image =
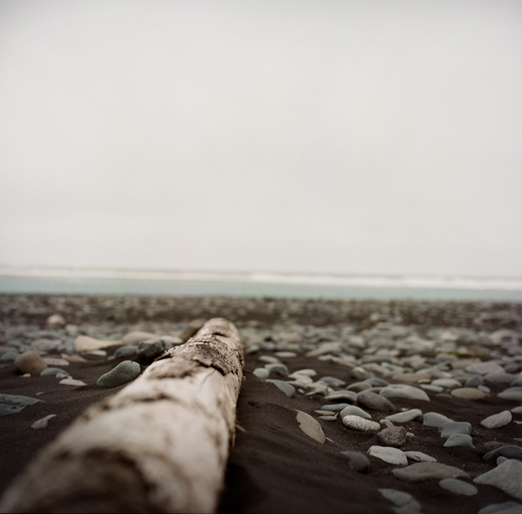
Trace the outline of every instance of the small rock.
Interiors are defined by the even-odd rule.
[[[445,423],[454,421],[444,415],[434,412],[430,412],[423,415],[423,425],[433,427],[439,427]]]
[[[59,384],[74,386],[83,386],[87,385],[86,383],[80,380],[75,379],[71,378],[67,378],[60,380]]]
[[[274,373],[278,374],[283,377],[287,377],[289,375],[289,371],[287,367],[287,366],[282,363],[269,363],[265,365],[265,369],[267,369],[269,373],[269,374]]]
[[[481,475],[474,479],[475,483],[495,486],[510,495],[522,501],[522,462],[510,459],[491,470]]]
[[[353,451],[342,451],[341,454],[347,457],[349,463],[349,467],[355,471],[361,473],[365,473],[369,470],[370,466],[370,460],[363,454],[359,452]]]
[[[512,421],[512,414],[508,409],[497,414],[488,417],[481,421],[481,425],[489,429],[498,428],[504,426],[508,424]]]
[[[97,386],[108,387],[116,387],[134,380],[141,372],[141,368],[139,364],[133,361],[127,360],[120,363],[110,371],[99,378],[97,382]]]
[[[380,443],[384,446],[388,446],[398,448],[406,443],[406,429],[403,427],[389,427],[391,428],[386,428],[377,434],[378,439]]]
[[[347,400],[351,403],[355,403],[357,400],[357,395],[358,394],[353,391],[344,390],[342,391],[335,391],[325,396],[325,399],[330,401],[341,400]]]
[[[342,418],[343,425],[351,429],[358,431],[379,431],[381,427],[379,423],[354,415],[347,415]]]
[[[421,508],[420,504],[410,494],[405,492],[392,489],[379,489],[379,491],[385,498],[391,502],[400,509],[400,512],[420,512]]]
[[[327,411],[339,412],[350,406],[349,404],[345,403],[338,403],[336,404],[330,404],[322,406],[321,409]]]
[[[441,378],[434,380],[430,383],[433,385],[440,386],[444,388],[449,389],[460,388],[462,384],[458,381],[454,379],[446,378]]]
[[[347,405],[342,411],[341,409],[340,415],[341,419],[346,416],[350,415],[359,416],[365,419],[372,419],[371,415],[362,409],[356,406],[351,405]]]
[[[413,420],[418,418],[423,415],[421,409],[411,409],[404,412],[393,414],[386,416],[386,418],[394,423],[405,423]]]
[[[346,382],[342,380],[335,377],[327,376],[323,376],[325,377],[321,377],[318,381],[324,383],[330,387],[335,388],[342,387],[346,385]]]
[[[308,414],[298,410],[296,418],[302,431],[307,435],[321,444],[325,443],[326,439],[325,435],[318,421]]]
[[[522,387],[511,387],[507,389],[506,389],[497,395],[499,398],[511,401],[516,401],[521,402],[522,400]]]
[[[166,351],[172,348],[172,344],[160,337],[159,339],[143,341],[139,344],[136,353],[136,360],[143,365],[147,365],[151,364],[154,360],[162,355]]]
[[[37,339],[30,344],[32,348],[38,351],[44,352],[48,352],[54,350],[59,347],[62,343],[60,339],[51,339],[41,338]]]
[[[407,458],[403,451],[396,448],[379,446],[374,445],[369,448],[368,454],[390,464],[406,466],[408,463]]]
[[[419,462],[410,465],[405,468],[396,469],[392,471],[396,478],[408,482],[415,483],[424,482],[430,480],[440,480],[446,478],[469,478],[469,475],[461,469],[436,462]]]
[[[468,435],[472,433],[471,432],[472,427],[470,423],[466,422],[449,422],[441,424],[438,428],[442,438],[447,438],[455,434],[464,434]]]
[[[42,401],[40,400],[30,397],[20,395],[0,394],[0,417],[5,415],[18,413],[28,406]]]
[[[254,368],[253,374],[257,377],[263,380],[269,377],[269,371],[265,368],[256,368],[255,370]]]
[[[487,362],[482,362],[469,365],[465,369],[468,373],[480,375],[485,375],[489,373],[499,372],[503,372],[504,370],[499,364],[494,361],[489,361]]]
[[[46,325],[49,327],[61,327],[65,326],[67,322],[63,316],[59,314],[54,314],[50,316],[49,316],[46,321]]]
[[[478,400],[486,397],[488,395],[476,388],[464,387],[466,388],[458,388],[451,390],[450,394],[455,397],[470,400]]]
[[[426,392],[416,387],[404,384],[391,384],[380,391],[380,395],[389,398],[406,398],[414,400],[430,401],[430,399]]]
[[[444,447],[466,447],[475,448],[473,441],[471,436],[466,434],[457,433],[449,436],[445,443],[444,442]]]
[[[21,354],[15,359],[14,363],[16,368],[22,373],[29,373],[33,375],[38,375],[47,367],[47,363],[36,353],[32,351],[28,351]]]
[[[128,345],[137,346],[140,342],[152,339],[156,339],[159,337],[157,334],[153,334],[149,332],[141,331],[132,331],[127,333],[122,337],[121,342],[124,345]]]
[[[137,346],[129,345],[125,345],[127,346],[122,346],[117,349],[113,355],[115,359],[131,357],[137,353]]]
[[[396,409],[392,402],[386,398],[375,393],[370,391],[363,391],[357,394],[357,403],[363,407],[373,410],[382,411],[389,411],[393,412],[397,410]]]
[[[483,456],[483,460],[486,462],[490,462],[496,460],[500,456],[506,457],[510,459],[518,459],[522,458],[522,447],[514,445],[503,445],[490,451]]]
[[[62,358],[46,357],[42,357],[43,361],[49,366],[67,366],[71,363],[67,360]]]
[[[47,416],[38,420],[31,425],[32,430],[33,429],[43,429],[47,427],[49,419],[50,419],[56,416],[55,414],[51,414]]]
[[[447,478],[439,481],[439,486],[454,493],[467,496],[471,496],[475,495],[479,492],[476,487],[464,481],[452,478]]]
[[[280,380],[272,379],[266,379],[265,382],[271,383],[273,384],[279,389],[284,392],[287,396],[291,398],[291,397],[295,396],[295,389],[292,385]]]
[[[93,338],[88,336],[80,335],[75,339],[74,344],[74,348],[76,352],[81,353],[90,351],[97,350],[108,347],[118,345],[123,345],[122,341],[113,341],[101,340]]]
[[[67,376],[71,376],[67,372],[59,368],[53,367],[47,367],[47,368],[43,370],[40,374],[40,376],[56,376],[60,374],[63,374]]]
[[[477,514],[522,514],[522,504],[516,503],[518,502],[509,501],[499,504],[492,504],[485,507],[479,510]]]
[[[418,451],[405,451],[405,454],[409,460],[412,460],[416,462],[436,462],[438,461],[434,458],[422,452]]]

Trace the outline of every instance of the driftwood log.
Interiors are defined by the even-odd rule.
[[[224,474],[229,448],[234,439],[236,402],[242,384],[243,350],[237,328],[225,319],[216,318],[209,320],[191,340],[170,350],[147,368],[143,375],[111,397],[89,409],[40,454],[6,492],[0,505],[1,512],[215,512],[224,480]]]

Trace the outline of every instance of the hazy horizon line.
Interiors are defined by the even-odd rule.
[[[357,274],[302,272],[283,272],[256,270],[250,271],[149,269],[58,266],[22,266],[0,265],[0,278],[10,277],[43,279],[47,278],[76,280],[120,280],[198,282],[229,282],[272,283],[343,286],[452,288],[463,289],[489,289],[522,290],[522,277],[487,277],[454,275]]]

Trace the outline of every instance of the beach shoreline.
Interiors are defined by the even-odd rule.
[[[398,507],[379,490],[401,491],[415,499],[424,513],[476,513],[486,506],[510,501],[522,504],[522,500],[494,486],[477,484],[473,480],[496,467],[482,458],[489,451],[501,445],[522,446],[522,413],[515,411],[522,401],[499,398],[509,386],[506,377],[522,377],[522,304],[506,302],[469,302],[342,300],[269,298],[100,296],[60,295],[0,295],[2,354],[38,349],[37,340],[59,341],[52,350],[40,351],[42,357],[59,358],[76,355],[74,343],[79,334],[116,342],[96,355],[82,354],[84,362],[71,362],[62,369],[86,386],[63,386],[55,376],[22,376],[10,359],[1,360],[0,393],[26,396],[43,400],[14,414],[0,416],[0,455],[3,466],[0,495],[41,449],[68,427],[87,407],[125,387],[105,388],[95,385],[98,378],[126,358],[115,356],[124,335],[138,330],[178,338],[193,320],[225,317],[237,325],[245,346],[245,382],[238,401],[236,444],[231,450],[219,512],[391,512]],[[337,406],[341,401],[326,398],[333,392],[357,391],[356,384],[373,379],[410,386],[425,393],[430,398],[389,397],[397,413],[414,409],[438,413],[455,421],[471,423],[472,446],[446,446],[436,428],[424,424],[422,416],[394,426],[404,426],[410,435],[400,447],[400,452],[419,451],[468,474],[461,481],[478,489],[474,495],[467,496],[444,489],[436,478],[417,483],[397,479],[393,470],[404,466],[389,463],[367,453],[372,446],[384,446],[376,431],[362,432],[345,427],[337,411],[331,411],[334,421],[316,412],[326,405]],[[476,375],[488,391],[479,399],[464,399],[451,393],[457,388],[438,386],[436,380],[456,380],[461,388]],[[327,439],[321,443],[304,433],[295,417],[298,410],[316,419]],[[361,395],[358,402],[347,401],[366,410],[374,422],[381,423],[393,412],[366,406]],[[508,410],[512,420],[499,428],[487,428],[481,424],[485,418]],[[342,451],[364,455],[371,464],[361,473]],[[30,429],[34,421],[55,413],[45,430]],[[495,365],[500,378],[478,372],[481,363]],[[67,324],[53,327],[45,324],[50,315],[60,314]],[[313,383],[326,386],[311,388],[299,370],[314,370]],[[285,382],[295,389],[289,396],[275,382]],[[268,377],[260,378],[259,369],[268,370]],[[384,387],[370,387],[377,394]]]

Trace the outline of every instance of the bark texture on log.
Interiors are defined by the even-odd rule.
[[[216,318],[207,322],[195,336],[184,344],[173,348],[147,368],[143,375],[115,395],[89,409],[68,429],[44,450],[7,491],[0,505],[1,512],[214,512],[222,486],[229,448],[234,440],[237,398],[243,381],[243,349],[237,329],[227,320]]]

